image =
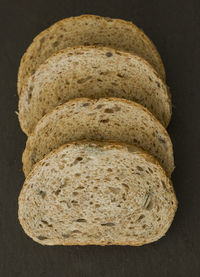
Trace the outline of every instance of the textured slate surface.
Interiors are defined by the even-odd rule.
[[[0,0],[0,119],[0,177],[0,276],[10,277],[34,277],[97,276],[144,276],[165,277],[200,276],[200,202],[199,198],[200,192],[199,174],[200,170],[200,113],[199,109],[200,97],[200,50],[200,2],[194,0],[186,1],[126,0],[98,1],[64,0],[34,1],[26,0],[10,1]],[[17,219],[17,200],[24,178],[21,168],[21,156],[25,143],[26,138],[20,130],[16,114],[18,100],[16,90],[17,71],[19,64],[20,58],[34,36],[54,22],[65,17],[79,15],[83,13],[91,13],[113,17],[117,17],[133,21],[147,33],[157,46],[162,56],[167,71],[167,82],[171,89],[173,97],[173,118],[168,130],[174,143],[175,157],[177,167],[173,175],[173,180],[179,203],[179,208],[172,226],[166,236],[158,242],[142,247],[121,247],[117,246],[101,247],[94,246],[86,247],[44,247],[37,244],[27,237],[21,228]]]

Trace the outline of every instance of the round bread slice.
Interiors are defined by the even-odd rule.
[[[165,72],[163,64],[159,54],[155,46],[149,38],[136,26],[133,23],[118,19],[105,18],[103,17],[92,15],[82,15],[82,16],[67,18],[56,23],[49,28],[40,33],[33,41],[22,58],[20,65],[18,76],[18,91],[20,95],[21,89],[27,78],[35,72],[40,64],[41,64],[49,57],[57,51],[69,47],[84,45],[92,45],[109,46],[121,50],[135,53],[148,61],[157,71],[164,80],[165,78]]]
[[[173,150],[170,138],[166,130],[152,114],[146,109],[140,105],[134,102],[118,98],[104,98],[96,99],[80,98],[71,100],[64,104],[56,108],[41,119],[37,125],[32,135],[28,138],[22,160],[25,176],[30,172],[34,164],[40,160],[52,150],[64,144],[72,141],[85,139],[94,140],[114,140],[134,144],[140,147],[157,158],[166,171],[169,176],[172,172],[174,168]]]
[[[26,234],[39,243],[49,245],[85,245],[89,244],[102,245],[116,244],[123,245],[140,245],[156,241],[164,235],[170,226],[177,208],[177,202],[172,184],[159,164],[153,157],[134,146],[123,144],[92,142],[78,142],[67,144],[52,152],[36,165],[26,180],[19,197],[19,209],[18,214],[20,222]]]
[[[28,79],[28,83],[23,88],[23,92],[19,101],[19,118],[22,129],[27,135],[30,135],[37,123],[43,115],[58,105],[65,103],[67,100],[78,97],[92,97],[94,98],[114,96],[136,101],[146,107],[162,122],[164,126],[168,125],[171,115],[171,101],[167,86],[163,82],[151,66],[144,60],[137,56],[105,47],[94,47],[88,46],[86,47],[78,47],[62,50],[49,58],[46,62],[39,67],[35,73]]]

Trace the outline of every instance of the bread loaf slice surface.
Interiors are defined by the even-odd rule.
[[[66,48],[81,45],[90,45],[109,46],[121,50],[135,53],[148,61],[157,71],[164,80],[165,78],[165,72],[163,64],[159,54],[155,46],[152,42],[140,29],[130,22],[118,19],[114,19],[91,15],[84,15],[82,16],[67,18],[56,23],[36,36],[24,55],[21,60],[18,76],[18,91],[20,95],[23,84],[27,81],[25,80],[36,71],[39,65],[45,61],[46,59],[57,51]]]
[[[168,125],[171,115],[171,101],[169,92],[167,86],[159,77],[152,67],[144,60],[137,56],[105,47],[97,47],[87,46],[64,49],[52,56],[43,64],[36,71],[28,80],[27,84],[23,88],[23,92],[19,101],[19,119],[23,131],[28,135],[33,131],[35,126],[40,118],[49,111],[70,99],[78,97],[90,97],[94,98],[105,97],[119,97],[135,101],[146,107],[161,121],[164,126]]]
[[[118,144],[106,142],[78,142],[65,145],[57,150],[53,151],[37,164],[26,180],[19,197],[19,220],[26,234],[39,243],[49,245],[71,245],[75,244],[82,245],[92,244],[101,245],[117,244],[122,245],[140,245],[156,241],[165,234],[172,222],[177,206],[177,202],[172,184],[159,164],[153,157],[132,145]]]
[[[52,150],[57,148],[62,145],[71,141],[86,139],[93,140],[114,140],[134,144],[140,147],[157,158],[168,174],[170,176],[174,168],[173,150],[170,138],[166,130],[155,117],[142,106],[134,102],[118,98],[103,98],[97,99],[79,98],[71,100],[56,108],[41,119],[37,125],[32,135],[28,138],[22,160],[25,176],[30,172],[34,164],[40,160]]]

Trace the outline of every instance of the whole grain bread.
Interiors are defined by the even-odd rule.
[[[23,92],[19,101],[19,119],[23,131],[28,135],[33,131],[35,126],[42,116],[58,105],[62,104],[71,98],[82,97],[91,97],[95,98],[112,96],[124,98],[138,102],[146,107],[161,121],[164,126],[168,125],[171,115],[171,101],[167,86],[163,82],[151,66],[144,60],[137,56],[105,47],[98,47],[87,46],[83,47],[78,47],[62,50],[49,58],[45,63],[41,65],[33,75],[28,79],[28,83],[23,88]]]
[[[166,130],[150,112],[142,106],[134,102],[118,98],[104,98],[96,99],[80,98],[71,100],[64,104],[56,108],[41,119],[37,125],[32,135],[28,138],[23,156],[23,167],[25,175],[29,173],[35,163],[39,161],[52,150],[64,144],[72,141],[85,139],[94,140],[115,140],[135,144],[156,157],[169,175],[171,174],[174,168],[173,150],[170,138]]]
[[[177,206],[177,202],[172,184],[159,164],[153,157],[134,146],[123,144],[92,142],[78,142],[67,144],[52,152],[36,165],[26,180],[19,197],[19,209],[18,214],[20,222],[26,234],[39,243],[47,245],[85,245],[89,244],[104,245],[116,244],[123,245],[141,245],[155,241],[162,237],[171,225]]]
[[[157,71],[164,80],[165,78],[165,72],[163,64],[159,54],[155,46],[149,38],[145,35],[143,31],[136,27],[133,23],[118,19],[105,18],[103,17],[92,15],[82,15],[82,16],[67,18],[56,23],[49,28],[40,33],[33,41],[22,58],[20,65],[18,76],[18,92],[21,93],[21,89],[27,78],[35,72],[40,64],[41,64],[56,51],[69,47],[81,45],[94,45],[109,46],[121,50],[135,53],[148,61]]]

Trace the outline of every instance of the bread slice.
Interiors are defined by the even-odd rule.
[[[133,23],[118,19],[105,18],[103,17],[92,15],[82,15],[82,16],[67,18],[54,24],[49,28],[40,33],[33,41],[22,58],[20,65],[18,76],[18,91],[20,95],[21,89],[27,78],[35,72],[40,64],[41,64],[49,57],[57,51],[66,48],[81,45],[96,45],[107,46],[137,54],[147,60],[157,71],[164,80],[165,78],[165,72],[163,64],[159,54],[155,46],[149,38],[137,27]]]
[[[134,144],[142,148],[146,151],[155,156],[165,169],[168,175],[172,173],[174,166],[172,143],[166,130],[153,115],[140,105],[134,102],[118,98],[105,98],[95,99],[82,98],[78,99],[74,99],[56,108],[40,120],[33,133],[28,139],[26,144],[26,148],[23,154],[23,167],[26,176],[30,172],[34,164],[40,160],[52,150],[57,148],[62,145],[71,141],[86,139],[93,140],[115,140]]]
[[[153,157],[134,146],[123,144],[92,142],[77,142],[62,146],[57,150],[53,151],[37,164],[26,180],[19,197],[19,220],[26,234],[39,243],[49,245],[71,245],[75,244],[84,245],[90,244],[103,245],[113,244],[126,245],[140,245],[156,241],[165,234],[172,222],[177,206],[177,202],[172,184],[159,164]]]
[[[29,79],[27,85],[23,87],[23,92],[19,101],[19,118],[23,131],[29,135],[33,130],[39,119],[50,110],[58,105],[63,103],[72,98],[79,97],[91,97],[95,98],[112,96],[124,98],[138,102],[146,107],[162,122],[164,126],[168,125],[171,115],[171,101],[167,87],[148,63],[139,57],[128,53],[120,52],[110,48],[102,47],[77,47],[63,50],[52,56],[43,64],[38,69]]]

